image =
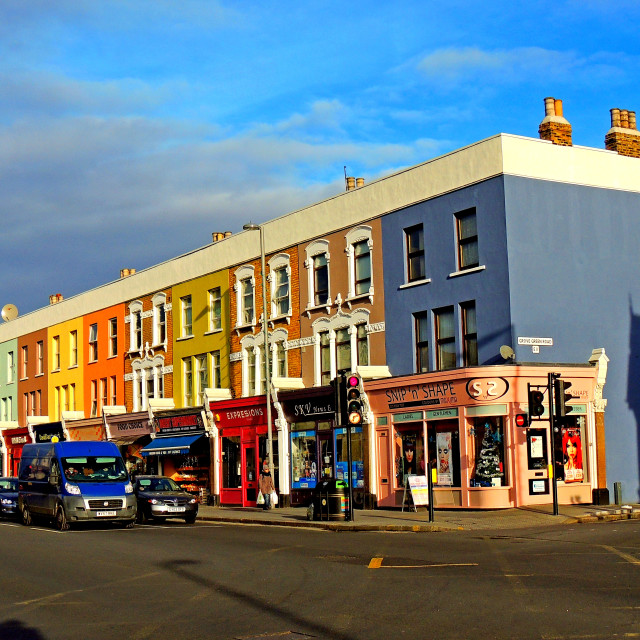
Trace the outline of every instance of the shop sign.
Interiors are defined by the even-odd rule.
[[[411,412],[392,415],[392,419],[394,423],[409,422],[421,421],[424,415],[422,411],[416,412]]]
[[[389,409],[397,409],[436,405],[444,405],[457,404],[458,400],[457,397],[456,384],[452,381],[427,383],[387,389],[385,393]]]
[[[255,426],[265,424],[266,420],[266,406],[252,407],[222,410],[215,413],[215,419],[221,428]]]
[[[326,393],[312,395],[308,394],[304,395],[296,392],[295,396],[290,398],[282,397],[281,400],[283,411],[288,421],[292,423],[300,421],[322,419],[328,420],[334,418],[336,409],[335,406],[335,395],[332,390]]]
[[[61,422],[54,423],[33,427],[36,443],[43,443],[52,442],[53,437],[57,437],[61,441],[65,440]]]
[[[25,444],[29,441],[27,435],[22,435],[24,436],[15,436],[10,438],[10,441],[12,445]]]
[[[157,416],[156,421],[157,426],[164,434],[173,433],[178,433],[182,434],[197,431],[204,431],[204,422],[202,417],[202,413],[200,411],[192,413],[186,414]]]
[[[509,389],[509,384],[507,380],[503,378],[473,378],[468,381],[466,387],[467,394],[473,399],[477,401],[490,401],[498,399],[505,395]]]
[[[432,420],[445,419],[454,418],[458,417],[458,408],[450,408],[452,409],[435,410],[426,412],[426,420]]]
[[[150,426],[148,420],[129,420],[119,423],[110,423],[109,428],[112,438],[117,438],[118,436],[131,435],[142,435],[150,433]]]

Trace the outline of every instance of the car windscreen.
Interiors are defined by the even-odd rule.
[[[108,456],[78,456],[72,457],[62,458],[61,462],[63,471],[66,478],[74,483],[93,482],[124,481],[127,479],[127,473],[123,462],[120,457]]]
[[[17,481],[11,480],[0,480],[0,491],[18,491],[18,485]]]
[[[145,478],[138,481],[138,489],[141,491],[164,492],[180,491],[180,487],[170,478]]]

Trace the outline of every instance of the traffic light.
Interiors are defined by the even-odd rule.
[[[364,412],[363,401],[361,393],[361,378],[356,374],[349,374],[346,378],[346,422],[343,424],[357,425],[362,424],[364,417]]]
[[[544,403],[544,394],[541,390],[534,388],[530,385],[528,385],[528,398],[529,414],[530,418],[539,418],[543,415],[545,410]]]
[[[576,397],[567,392],[572,385],[571,382],[557,378],[554,382],[554,392],[555,412],[555,416],[559,418],[563,418],[574,409],[573,407],[567,404],[568,402]]]

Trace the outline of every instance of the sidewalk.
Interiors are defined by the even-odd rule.
[[[563,524],[589,523],[631,519],[640,519],[640,505],[606,506],[582,505],[559,505],[559,515],[553,516],[553,506],[549,504],[510,509],[483,511],[455,510],[435,510],[434,521],[430,523],[428,511],[421,507],[418,512],[394,510],[355,510],[354,522],[336,521],[308,521],[306,508],[277,508],[265,511],[261,508],[215,507],[200,504],[198,520],[250,525],[269,525],[313,528],[334,531],[393,531],[422,532],[495,529],[513,529]]]

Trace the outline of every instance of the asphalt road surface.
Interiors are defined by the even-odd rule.
[[[200,523],[190,526],[178,521],[159,526],[136,526],[132,531],[108,527],[77,529],[61,533],[44,525],[27,528],[7,522],[0,523],[0,640],[203,639],[377,639],[461,639],[522,638],[591,640],[640,637],[640,520],[601,524],[549,527],[506,532],[398,533],[337,533],[306,529]]]

